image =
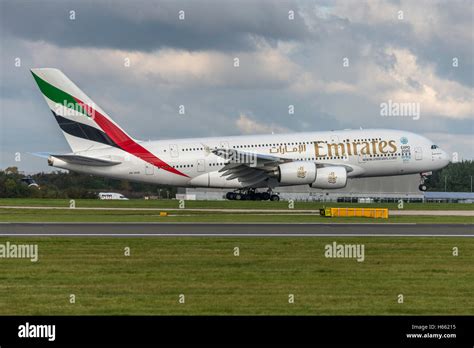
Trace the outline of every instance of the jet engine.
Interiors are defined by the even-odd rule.
[[[279,166],[275,174],[277,177],[279,182],[284,185],[298,185],[309,184],[313,183],[316,179],[316,167],[315,163],[304,161],[295,161],[293,162],[285,163]]]
[[[326,189],[335,189],[344,188],[347,183],[347,173],[345,167],[333,166],[331,167],[326,167],[318,168],[317,171],[315,180],[309,186],[313,188]]]

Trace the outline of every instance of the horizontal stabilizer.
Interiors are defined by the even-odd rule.
[[[68,163],[73,164],[81,165],[96,166],[112,166],[120,164],[122,162],[102,159],[84,156],[78,155],[59,155],[51,154],[51,157],[53,157]]]

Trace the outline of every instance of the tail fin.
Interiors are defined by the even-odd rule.
[[[57,121],[63,133],[73,152],[79,152],[109,146],[121,148],[123,145],[127,145],[134,140],[100,108],[70,80],[59,69],[45,68],[31,69],[34,78],[46,101]]]

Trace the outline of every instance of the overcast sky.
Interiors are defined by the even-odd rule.
[[[157,139],[299,131],[315,131],[351,128],[387,128],[413,131],[429,137],[450,153],[457,152],[460,158],[472,159],[474,148],[474,46],[473,1],[254,1],[1,1],[1,100],[1,149],[0,168],[15,165],[28,172],[48,170],[44,159],[33,158],[28,152],[70,152],[68,146],[29,72],[31,67],[55,67],[60,69],[131,135],[138,139]],[[420,117],[386,117],[381,115],[381,104],[390,101],[397,103],[420,103]],[[185,115],[179,115],[179,105],[185,105]],[[294,114],[289,114],[289,105],[294,105]],[[182,9],[185,20],[179,18]],[[240,66],[234,67],[236,57]]]

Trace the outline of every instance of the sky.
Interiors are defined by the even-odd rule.
[[[474,2],[470,0],[431,1],[236,1],[153,1],[149,0],[123,1],[0,0],[0,113],[0,168],[15,166],[28,173],[51,170],[43,159],[32,156],[31,152],[66,153],[70,150],[56,122],[34,82],[29,69],[41,67],[59,68],[133,137],[141,140],[308,131],[324,131],[353,128],[385,128],[412,131],[430,138],[449,153],[456,153],[459,159],[474,159]],[[392,106],[414,105],[410,112],[398,116]],[[390,109],[389,117],[381,111],[388,104]]]

